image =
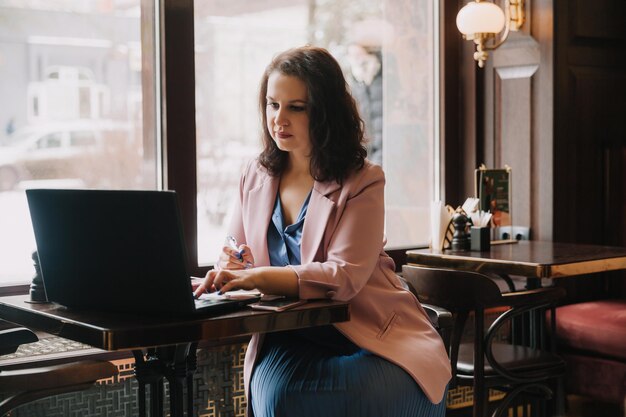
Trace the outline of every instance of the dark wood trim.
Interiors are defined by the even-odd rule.
[[[0,296],[21,295],[29,293],[30,287],[30,283],[28,284],[18,284],[12,285],[0,286]],[[33,268],[33,276],[35,272]]]
[[[195,81],[194,28],[194,15],[193,0],[163,0],[163,22],[161,30],[163,36],[162,65],[164,78],[163,97],[163,115],[165,122],[163,127],[164,165],[164,185],[166,189],[175,190],[178,195],[182,214],[183,226],[189,256],[190,270],[192,274],[198,274],[197,239],[197,205],[196,201],[197,189],[196,158]]]
[[[531,229],[531,235],[533,239],[542,240],[553,240],[553,182],[547,179],[554,178],[553,172],[554,126],[554,90],[555,74],[553,70],[554,66],[554,7],[553,0],[534,0],[531,11],[530,30],[532,36],[539,44],[540,62],[537,72],[533,78],[533,90],[531,94],[532,129],[531,158],[531,190],[533,190],[533,202],[530,207]]]
[[[467,139],[463,127],[463,120],[465,116],[461,109],[461,99],[464,95],[462,88],[464,81],[459,71],[462,55],[460,36],[455,23],[457,13],[461,6],[461,1],[440,2],[440,14],[441,18],[440,33],[440,70],[441,90],[440,111],[441,119],[440,123],[441,129],[441,161],[440,172],[442,180],[441,200],[451,204],[457,204],[461,200],[463,192],[461,184],[463,159],[462,150],[463,139]]]
[[[463,39],[456,26],[456,15],[465,2],[462,0],[441,2],[441,16],[442,20],[441,31],[441,60],[442,98],[441,102],[442,128],[442,176],[444,183],[444,191],[441,199],[454,207],[463,203],[467,197],[474,195],[474,171],[481,163],[486,162],[484,158],[484,117],[483,70],[478,68],[473,58],[474,44]]]

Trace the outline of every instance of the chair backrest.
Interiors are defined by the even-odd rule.
[[[18,347],[23,344],[32,343],[38,341],[38,337],[31,330],[24,328],[11,328],[0,331],[0,355],[10,354],[16,352]]]
[[[464,328],[469,317],[473,314],[473,330],[474,368],[483,372],[483,354],[497,372],[513,381],[522,379],[499,366],[492,353],[492,346],[495,341],[501,342],[503,337],[516,345],[542,350],[547,348],[552,351],[554,346],[549,341],[550,337],[539,337],[543,332],[545,315],[543,311],[548,307],[553,315],[555,301],[564,295],[561,288],[544,288],[503,294],[495,282],[488,276],[478,273],[458,270],[429,268],[410,265],[403,265],[403,277],[415,290],[420,301],[442,307],[451,312],[454,317],[448,350],[454,375],[456,372],[461,343],[464,338]],[[537,332],[532,332],[526,336],[526,332],[517,338],[514,329],[506,327],[516,318],[527,314],[535,310],[541,318]],[[486,330],[485,310],[492,307],[501,307],[506,308]],[[554,334],[552,325],[550,333]],[[505,333],[499,335],[502,329]]]
[[[449,349],[450,337],[454,322],[451,312],[441,307],[424,303],[421,304],[428,316],[431,323],[442,339],[447,350]],[[400,277],[402,284],[414,295],[419,299],[418,295],[414,287],[403,277]]]
[[[429,268],[404,265],[403,270],[403,278],[414,287],[421,302],[437,305],[453,312],[464,310],[468,311],[500,304],[502,297],[499,287],[488,277],[479,273],[465,271]]]

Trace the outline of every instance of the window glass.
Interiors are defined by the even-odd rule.
[[[145,181],[145,177],[152,174],[143,165],[140,0],[109,1],[61,0],[0,0],[0,137],[0,285],[29,282],[34,273],[31,254],[36,248],[24,190],[28,188],[145,188],[156,181]]]
[[[75,132],[70,132],[70,146],[77,147],[81,147],[96,146],[96,138],[94,132],[84,131],[79,131]]]
[[[62,134],[60,132],[56,132],[51,134],[46,135],[42,138],[37,141],[36,148],[39,149],[57,148],[61,147],[62,138]]]
[[[198,201],[198,257],[200,265],[216,261],[223,242],[229,212],[237,195],[240,172],[246,161],[257,155],[260,150],[260,121],[257,99],[261,74],[274,55],[288,48],[310,44],[327,48],[341,64],[365,122],[370,159],[383,165],[387,177],[386,200],[386,230],[389,248],[428,242],[428,209],[433,190],[433,162],[431,154],[434,140],[433,94],[434,90],[433,1],[363,0],[269,0],[261,2],[234,1],[224,2],[195,1],[195,38]]]

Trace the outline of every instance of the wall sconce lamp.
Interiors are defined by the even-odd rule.
[[[510,31],[516,31],[520,29],[525,22],[524,0],[505,0],[505,9],[504,11],[494,3],[487,1],[476,0],[470,2],[463,7],[457,15],[456,22],[459,31],[463,34],[463,38],[467,40],[473,40],[476,45],[476,51],[473,56],[480,68],[484,68],[484,63],[488,57],[488,51],[497,49],[506,39]],[[496,40],[496,34],[502,32],[501,40]],[[489,39],[493,42],[488,43]]]

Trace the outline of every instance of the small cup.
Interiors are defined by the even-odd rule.
[[[490,227],[482,227],[472,226],[470,231],[471,237],[471,251],[490,251]]]

